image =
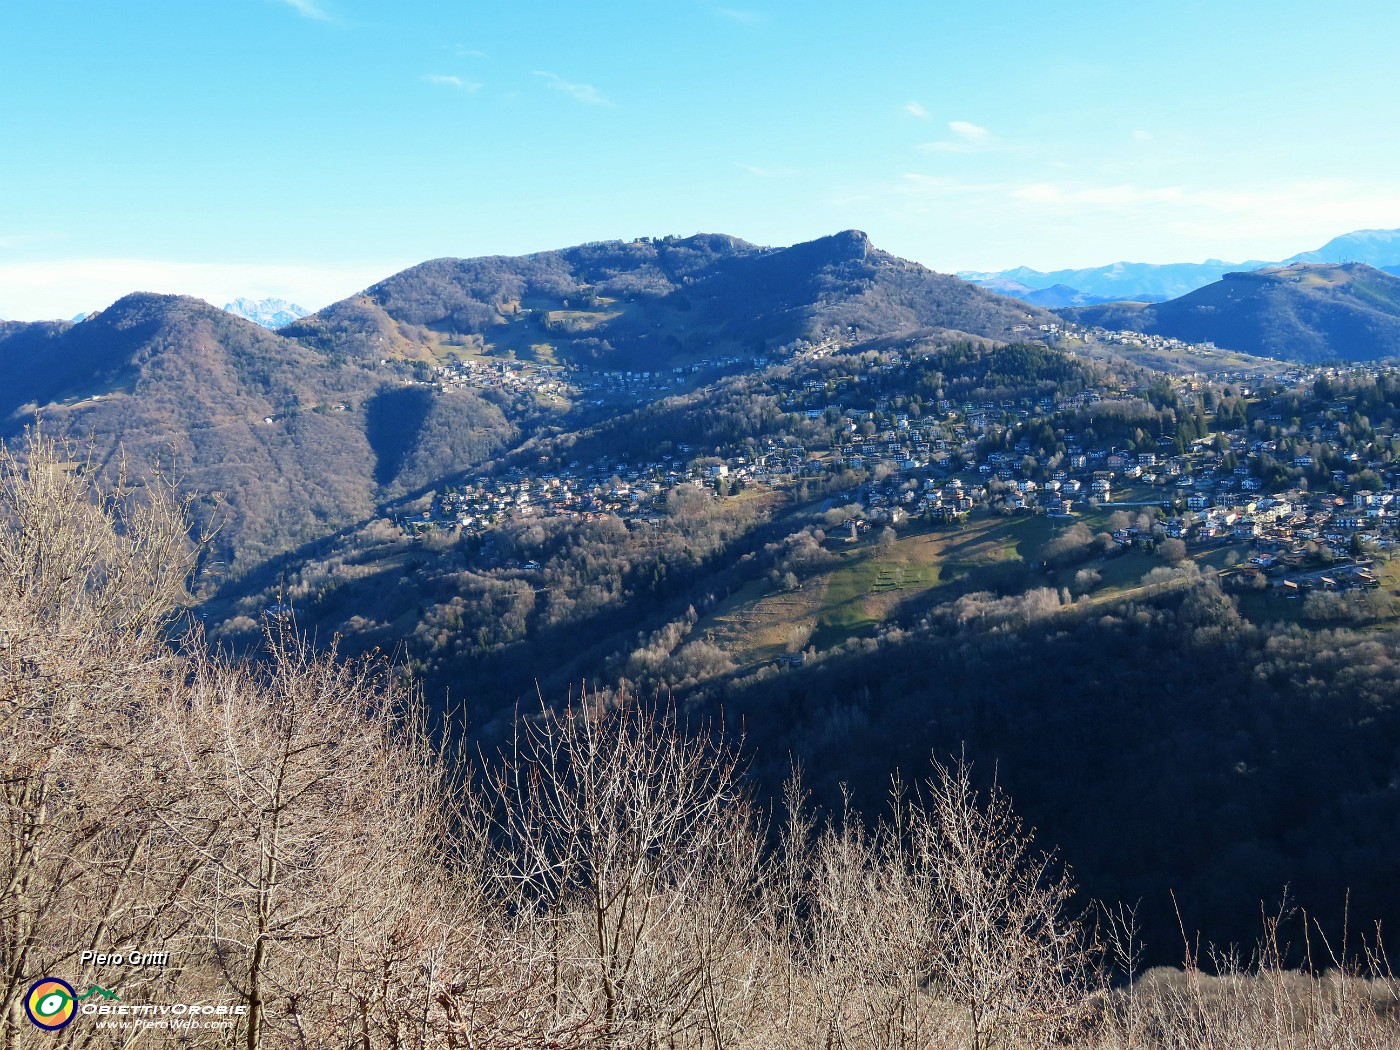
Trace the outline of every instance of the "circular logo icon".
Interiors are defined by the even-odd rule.
[[[47,977],[32,985],[25,999],[25,1007],[28,1018],[36,1026],[45,1030],[56,1031],[66,1026],[73,1018],[76,1008],[76,992],[72,986],[60,979]]]

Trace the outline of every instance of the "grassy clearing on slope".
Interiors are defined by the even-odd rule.
[[[808,645],[825,598],[829,576],[819,575],[804,581],[798,590],[773,592],[762,580],[750,583],[719,606],[710,618],[711,640],[728,652],[740,667],[750,667],[769,662],[802,650]]]
[[[553,309],[548,311],[548,318],[553,323],[562,323],[577,331],[588,331],[615,320],[623,315],[623,310],[595,310],[591,311],[568,309]]]
[[[754,581],[709,615],[706,634],[729,653],[741,668],[758,666],[806,648],[829,649],[892,620],[916,619],[923,610],[954,599],[969,589],[998,591],[1010,581],[1014,587],[1070,586],[1079,570],[1096,572],[1100,579],[1083,599],[1094,606],[1106,606],[1147,595],[1146,576],[1168,564],[1157,554],[1138,549],[1111,552],[1055,572],[1040,569],[1038,554],[1043,545],[1076,521],[1042,516],[1001,517],[979,513],[960,525],[909,528],[885,549],[880,546],[878,527],[853,545],[843,537],[829,537],[827,547],[839,556],[838,564],[805,580],[797,591],[774,591],[766,581]],[[1255,622],[1289,621],[1316,626],[1303,615],[1303,602],[1263,593],[1240,595],[1241,613]],[[1215,573],[1249,557],[1252,552],[1243,543],[1191,549],[1189,556],[1204,573]],[[1399,559],[1378,566],[1383,592],[1392,596],[1400,586]],[[1115,508],[1097,508],[1079,519],[1099,532]],[[1351,626],[1400,624],[1400,609],[1393,608],[1390,617]],[[1015,566],[1029,572],[1017,577]]]
[[[977,516],[961,526],[917,530],[900,538],[886,551],[873,538],[841,554],[845,563],[833,571],[811,643],[818,649],[828,649],[885,621],[899,606],[935,593],[938,589],[952,585],[971,572],[988,565],[1017,560],[1029,561],[1053,533],[1056,524],[1046,517]]]

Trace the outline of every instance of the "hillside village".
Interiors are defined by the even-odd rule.
[[[1267,572],[1281,588],[1375,586],[1370,573],[1324,571],[1364,549],[1389,549],[1397,533],[1400,467],[1389,450],[1394,428],[1381,426],[1359,445],[1346,401],[1315,405],[1305,417],[1286,418],[1274,407],[1326,383],[1386,381],[1392,374],[1380,368],[1292,369],[1277,377],[1264,372],[1189,373],[1171,378],[1171,396],[1193,403],[1233,395],[1245,416],[1195,437],[1174,432],[1120,442],[1065,428],[1075,419],[1140,409],[1148,393],[1141,387],[1112,383],[1034,398],[965,401],[943,398],[914,409],[878,391],[879,379],[909,363],[897,352],[861,369],[832,346],[783,347],[791,360],[783,367],[758,358],[711,362],[709,367],[779,378],[787,389],[780,433],[702,449],[683,442],[656,458],[634,457],[628,452],[536,471],[519,465],[461,479],[398,520],[407,531],[450,529],[481,538],[505,522],[525,517],[619,518],[632,529],[665,527],[668,493],[680,485],[695,486],[722,500],[745,490],[782,491],[864,508],[847,523],[855,530],[956,523],[976,514],[1045,514],[1070,521],[1101,509],[1146,510],[1155,521],[1149,530],[1119,529],[1113,539],[1124,547],[1179,539],[1195,550],[1230,543],[1245,543],[1253,554],[1245,571]],[[443,390],[455,384],[529,384],[538,395],[575,398],[652,395],[686,385],[699,366],[646,374],[466,363],[441,367],[435,380]],[[820,360],[825,371],[802,378],[792,370]],[[1048,432],[1059,438],[1052,450],[1042,437]]]
[[[424,382],[440,391],[456,389],[496,390],[510,395],[529,394],[548,404],[570,404],[600,406],[649,400],[686,389],[715,376],[746,367],[763,368],[770,362],[764,357],[729,355],[710,359],[702,363],[654,370],[619,370],[597,369],[578,364],[546,364],[475,357],[458,357],[434,367],[431,379]]]

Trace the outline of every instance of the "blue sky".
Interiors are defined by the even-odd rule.
[[[1124,259],[1159,262],[1286,257],[1351,229],[1400,227],[1400,67],[1393,59],[1400,5],[1385,2],[1026,2],[976,4],[773,0],[477,3],[464,0],[4,0],[0,23],[0,317],[31,319],[100,308],[133,288],[196,294],[219,303],[238,295],[281,295],[315,309],[426,257],[524,253],[600,239],[716,231],[781,245],[856,226],[879,246],[940,270],[1084,266]]]

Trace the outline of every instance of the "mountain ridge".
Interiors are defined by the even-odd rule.
[[[1335,237],[1316,250],[1301,252],[1280,261],[1254,260],[1236,263],[1210,258],[1201,263],[1177,263],[1157,264],[1122,261],[1100,266],[1042,271],[1023,266],[997,271],[959,271],[960,278],[991,288],[1001,280],[1023,284],[1030,292],[1062,284],[1082,295],[1107,298],[1103,301],[1141,301],[1142,296],[1177,298],[1224,277],[1225,273],[1288,265],[1298,262],[1362,262],[1380,269],[1400,266],[1400,229],[1388,230],[1356,230]]]
[[[283,334],[370,359],[383,348],[405,357],[435,361],[458,346],[499,357],[550,362],[559,354],[576,362],[613,361],[624,367],[690,362],[719,350],[730,353],[764,351],[838,327],[875,337],[930,327],[1007,339],[1016,323],[1054,320],[1047,314],[879,250],[862,231],[844,232],[783,248],[760,247],[724,234],[600,242],[527,255],[431,259],[385,278],[363,292],[291,324]]]
[[[1227,273],[1220,281],[1163,304],[1145,305],[1124,303],[1064,309],[1060,315],[1082,324],[1168,336],[1192,342],[1208,341],[1252,354],[1305,362],[1333,360],[1375,360],[1400,354],[1400,278],[1362,263],[1293,263],[1285,266]]]
[[[1353,262],[1364,263],[1379,269],[1400,264],[1400,229],[1369,229],[1352,231],[1332,239],[1317,250],[1301,252],[1283,261],[1284,265],[1301,262],[1327,262],[1334,263]]]
[[[1260,900],[1297,873],[1303,906],[1343,897],[1334,858],[1374,844],[1373,829],[1395,809],[1385,757],[1394,751],[1392,658],[1369,677],[1332,680],[1375,656],[1372,637],[1315,661],[1306,632],[1249,625],[1275,597],[1253,587],[1254,539],[1229,538],[1237,572],[1217,579],[1226,511],[1270,493],[1313,513],[1308,493],[1328,500],[1312,563],[1324,569],[1361,526],[1348,525],[1352,496],[1392,482],[1396,379],[1343,376],[1285,391],[1268,374],[1207,377],[1211,354],[1189,355],[1190,376],[1157,373],[1113,351],[1090,360],[1032,323],[1056,317],[887,255],[854,230],[788,248],[762,248],[720,235],[584,245],[531,257],[426,261],[276,333],[187,297],[131,294],[87,322],[0,326],[0,394],[11,430],[38,416],[59,436],[93,440],[98,467],[173,461],[200,525],[221,526],[198,586],[210,639],[238,650],[284,621],[349,655],[391,651],[439,705],[465,698],[480,740],[507,741],[522,697],[563,698],[572,682],[633,695],[674,695],[697,720],[739,714],[767,777],[780,781],[796,756],[830,806],[847,783],[879,796],[895,771],[964,745],[988,771],[1004,756],[1033,821],[1069,845],[1098,899],[1134,900],[1167,884],[1231,940],[1236,899]],[[1353,897],[1366,914],[1392,915],[1392,863]],[[1219,784],[1246,784],[1247,803],[1225,828],[1192,815],[1218,810]],[[1238,275],[1229,285],[1296,293],[1316,267],[1290,275]],[[1381,433],[1324,443],[1308,435],[1365,415]],[[1146,936],[1171,946],[1175,920],[1160,893]],[[1278,813],[1311,812],[1298,841],[1279,845]],[[1336,614],[1335,606],[1277,597],[1277,615]],[[1209,492],[1210,521],[1171,520]],[[1068,778],[1082,811],[1067,815],[1057,794]],[[1309,758],[1357,753],[1373,761],[1308,765]],[[1340,271],[1350,296],[1377,278]],[[1378,567],[1376,599],[1396,586]],[[1290,425],[1292,396],[1310,403]]]
[[[82,322],[0,322],[0,438],[35,420],[80,444],[91,436],[99,461],[113,466],[120,448],[139,462],[176,462],[191,492],[221,493],[222,506],[199,505],[200,525],[221,525],[215,545],[224,560],[245,565],[367,517],[380,504],[493,455],[531,431],[577,417],[572,402],[519,384],[520,370],[580,368],[652,374],[683,365],[739,368],[796,340],[838,332],[844,342],[922,332],[972,332],[980,338],[1010,339],[1012,327],[1027,320],[1052,321],[1054,316],[882,252],[860,231],[845,231],[788,248],[762,248],[720,233],[584,245],[529,256],[428,260],[276,332],[192,297],[133,292]],[[430,382],[444,362],[472,362],[496,378],[477,386],[439,389]]]
[[[113,474],[123,454],[133,462],[164,465],[180,478],[186,491],[201,495],[193,509],[197,527],[218,529],[212,553],[224,560],[257,558],[335,523],[363,516],[372,508],[370,485],[355,481],[371,451],[350,421],[355,413],[329,410],[331,406],[362,400],[372,387],[363,375],[329,367],[323,356],[194,297],[137,292],[129,294],[80,324],[37,322],[0,332],[0,420],[9,433],[36,419],[51,433],[90,449],[101,472]]]

